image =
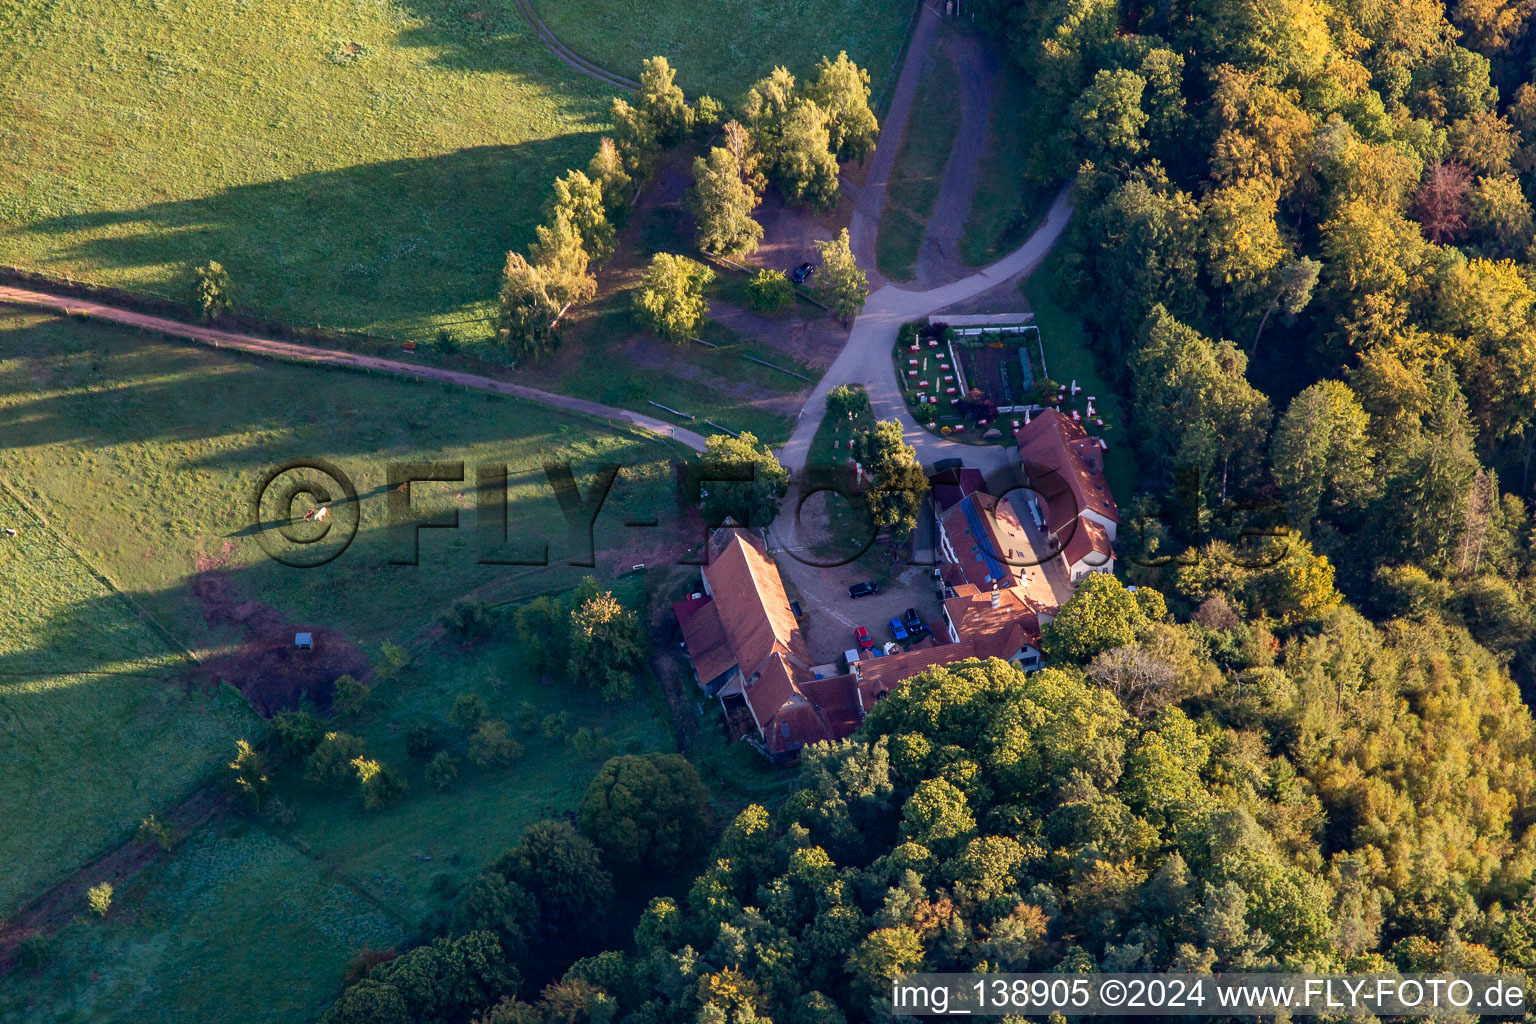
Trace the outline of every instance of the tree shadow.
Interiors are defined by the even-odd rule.
[[[125,286],[189,292],[192,267],[212,259],[226,266],[237,306],[306,323],[356,327],[415,321],[493,299],[506,251],[527,246],[554,177],[570,166],[583,166],[596,146],[597,132],[580,132],[513,145],[472,147],[447,154],[358,165],[221,190],[207,196],[125,209],[59,216],[5,231],[11,235],[42,233],[57,238],[51,258],[69,266],[96,266],[127,272]],[[568,99],[583,119],[591,117],[591,103]],[[166,265],[183,267],[177,282],[163,280]]]

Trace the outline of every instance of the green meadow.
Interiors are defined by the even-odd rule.
[[[212,1006],[243,1020],[311,1019],[338,990],[346,962],[364,948],[399,944],[535,819],[572,811],[599,763],[612,754],[673,749],[664,703],[647,677],[630,700],[609,704],[566,682],[537,677],[511,634],[510,613],[528,595],[562,591],[590,573],[638,608],[645,604],[645,576],[628,573],[636,537],[676,534],[668,443],[525,403],[417,382],[248,359],[71,318],[8,311],[0,315],[0,510],[19,530],[0,549],[0,652],[0,777],[0,854],[10,866],[0,887],[0,913],[18,907],[95,855],[130,839],[139,822],[218,774],[238,738],[262,739],[268,730],[239,695],[209,678],[210,666],[241,653],[249,639],[240,624],[212,613],[206,583],[217,580],[219,605],[313,626],[372,661],[385,639],[404,644],[413,660],[397,677],[377,682],[370,708],[333,726],[358,734],[370,754],[398,770],[410,789],[385,811],[364,811],[356,793],[322,790],[305,781],[301,767],[273,765],[272,779],[291,818],[259,821],[221,814],[121,888],[106,919],[79,917],[50,940],[50,966],[0,980],[0,1019],[205,1021]],[[333,463],[356,482],[358,532],[349,549],[321,568],[296,569],[270,559],[252,529],[251,495],[269,467],[295,457]],[[507,465],[506,544],[485,544],[472,480],[418,482],[410,506],[422,520],[459,511],[460,528],[421,531],[418,565],[399,565],[412,546],[388,528],[388,465],[437,460]],[[440,794],[406,749],[406,733],[422,724],[436,729],[443,747],[463,758],[467,737],[448,720],[455,697],[479,694],[494,717],[511,721],[523,752],[513,763],[480,769],[465,759],[457,785]],[[585,552],[570,537],[542,465],[568,461],[583,495],[600,464],[624,465],[593,531],[597,567],[564,565]],[[436,630],[436,617],[465,593],[481,594],[497,611],[492,639],[467,647]],[[548,543],[550,566],[481,565],[486,556],[529,559]],[[652,515],[657,527],[625,527]]]
[[[846,51],[855,62],[869,70],[874,98],[878,98],[895,70],[894,65],[915,7],[909,3],[854,0],[829,6],[804,0],[639,0],[536,0],[535,5],[547,26],[576,53],[600,65],[635,78],[640,61],[654,55],[665,55],[678,72],[678,82],[690,95],[709,94],[730,105],[738,101],[751,84],[781,64],[798,76],[811,75],[820,58]]]

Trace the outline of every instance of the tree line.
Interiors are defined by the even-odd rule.
[[[595,270],[614,253],[617,235],[641,186],[653,176],[664,151],[691,142],[720,141],[695,159],[688,205],[696,220],[698,247],[709,254],[741,259],[756,250],[763,231],[752,215],[770,181],[790,200],[816,209],[831,208],[838,194],[838,162],[864,158],[873,148],[879,127],[869,105],[869,75],[840,52],[835,61],[823,57],[815,77],[801,82],[781,66],[751,88],[741,102],[738,117],[727,120],[724,105],[707,95],[689,103],[664,56],[644,60],[635,102],[615,97],[612,107],[613,136],[603,138],[586,170],[570,169],[555,181],[544,224],[539,225],[527,254],[509,251],[503,271],[495,329],[498,343],[513,358],[540,358],[559,344],[558,323],[571,307],[596,296]],[[666,339],[685,342],[696,331],[707,309],[703,294],[713,277],[708,267],[678,254],[660,253],[654,256],[634,300],[637,318]],[[858,311],[867,292],[867,279],[854,263],[845,230],[837,239],[817,244],[824,264],[817,286],[844,320]],[[788,284],[777,271],[764,271],[754,283],[766,302],[782,303]]]

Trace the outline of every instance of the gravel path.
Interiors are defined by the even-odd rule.
[[[560,395],[493,378],[388,359],[302,345],[214,329],[133,312],[92,301],[0,285],[0,302],[58,311],[149,330],[225,349],[316,365],[325,365],[381,372],[403,377],[437,381],[528,400],[572,412],[630,425],[679,442],[700,452],[706,447],[702,435],[646,415],[564,395]]]
[[[942,43],[957,74],[960,121],[941,180],[940,189],[919,250],[915,280],[920,287],[929,288],[965,277],[969,272],[961,257],[960,242],[970,211],[985,148],[993,84],[997,71],[995,54],[974,35],[950,35]]]
[[[925,3],[918,16],[900,75],[884,118],[869,172],[863,185],[851,191],[854,204],[850,225],[850,246],[860,266],[866,269],[872,288],[878,288],[887,282],[876,268],[875,243],[890,174],[902,144],[915,96],[940,19]]]

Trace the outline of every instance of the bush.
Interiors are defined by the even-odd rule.
[[[344,787],[356,777],[352,762],[364,754],[364,743],[357,737],[345,732],[330,732],[325,734],[309,758],[306,777],[314,784],[336,788]]]
[[[154,843],[164,850],[168,850],[172,844],[175,835],[170,825],[160,820],[152,814],[147,818],[143,820],[136,833],[136,837],[140,842]]]
[[[476,694],[461,694],[456,698],[450,713],[450,718],[454,725],[465,730],[471,730],[489,716],[489,710],[484,700]]]
[[[610,759],[590,784],[579,809],[579,828],[601,849],[610,863],[627,871],[673,866],[699,835],[708,833],[707,806],[708,792],[696,770],[679,754],[653,754],[641,756],[623,756]]]
[[[230,289],[230,279],[221,264],[215,261],[211,261],[195,269],[194,305],[202,320],[210,320],[231,310]]]
[[[537,707],[529,701],[522,701],[514,713],[513,721],[518,733],[533,733],[539,726],[539,712]]]
[[[438,752],[440,745],[436,729],[430,724],[423,722],[418,722],[409,729],[406,739],[408,755],[414,759],[426,759]]]
[[[31,972],[39,971],[53,959],[53,947],[45,936],[38,934],[28,936],[18,944],[15,951],[15,963],[22,969]]]
[[[469,759],[479,767],[487,767],[493,764],[504,764],[521,757],[523,753],[522,745],[508,736],[508,726],[506,722],[485,720],[480,722],[469,742]]]
[[[243,739],[237,741],[235,758],[227,765],[230,787],[253,808],[259,808],[270,794],[271,786],[261,754],[247,741]]]
[[[359,782],[363,805],[367,810],[378,810],[393,802],[407,790],[407,783],[383,762],[360,756],[351,761]]]
[[[548,715],[541,721],[541,730],[545,738],[555,740],[563,739],[569,734],[569,713],[565,711]]]
[[[494,619],[493,614],[484,601],[478,598],[465,598],[455,603],[452,609],[441,617],[440,621],[450,636],[462,643],[473,643],[483,639],[490,635]]]
[[[279,713],[272,719],[276,737],[278,750],[287,758],[307,757],[320,742],[326,731],[323,720],[309,709]]]
[[[349,674],[345,674],[335,679],[332,703],[332,708],[338,714],[349,717],[358,715],[365,709],[371,697],[371,688]]]
[[[427,777],[437,791],[442,792],[452,788],[458,777],[458,760],[445,751],[439,751],[433,758],[427,769]]]
[[[781,271],[765,269],[759,271],[748,284],[749,305],[755,310],[766,311],[774,311],[784,308],[794,301],[793,287]]]
[[[390,641],[384,641],[380,646],[379,660],[374,672],[376,679],[387,681],[398,677],[410,661],[410,656],[403,647]]]
[[[103,881],[92,887],[87,891],[86,898],[88,908],[100,917],[105,917],[110,909],[114,893],[114,887],[108,882]]]

